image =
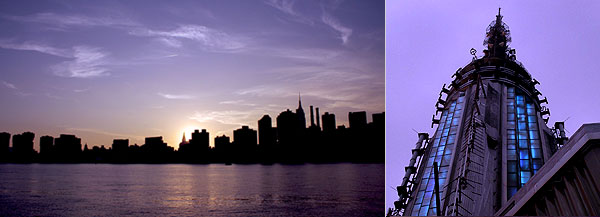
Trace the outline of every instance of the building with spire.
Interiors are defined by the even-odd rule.
[[[300,129],[306,129],[306,119],[304,111],[302,107],[301,101],[301,97],[299,93],[299,101],[298,108],[296,110],[296,114],[298,117],[298,122]]]
[[[417,142],[401,185],[397,187],[399,199],[394,203],[396,207],[387,214],[412,216],[441,215],[459,216],[467,215],[600,215],[600,199],[598,193],[600,178],[598,170],[599,161],[590,159],[600,156],[600,150],[596,148],[591,153],[582,147],[598,147],[592,138],[600,137],[600,124],[585,126],[579,136],[586,138],[577,145],[565,136],[563,123],[557,122],[552,129],[546,125],[551,111],[544,105],[549,102],[535,86],[539,84],[516,58],[516,50],[509,47],[511,40],[510,29],[503,21],[499,10],[495,20],[491,22],[486,31],[484,56],[479,58],[475,49],[471,49],[472,60],[453,74],[454,79],[448,87],[444,84],[437,100],[431,126],[438,128],[431,136],[427,133],[419,133]],[[556,172],[562,170],[580,174],[571,183],[584,182],[583,186],[562,187],[548,180],[559,180],[565,174]],[[587,161],[578,164],[565,162],[575,160],[563,157],[569,152],[563,150],[564,146],[587,157]],[[573,172],[573,165],[583,165],[583,170]],[[564,194],[551,192],[555,189],[563,189]],[[579,194],[588,196],[569,200]],[[555,166],[561,161],[564,166]],[[547,190],[541,191],[542,186]],[[564,202],[556,199],[563,198]]]

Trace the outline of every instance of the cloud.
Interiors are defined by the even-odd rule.
[[[86,46],[76,46],[71,49],[66,49],[58,48],[35,42],[29,42],[15,43],[10,40],[0,39],[0,47],[5,49],[22,50],[34,51],[55,56],[72,59],[50,67],[55,75],[63,77],[84,78],[103,76],[109,75],[108,70],[105,66],[108,65],[107,56],[110,54],[99,48]]]
[[[296,2],[295,0],[268,0],[264,2],[266,3],[266,4],[277,9],[285,14],[289,16],[288,18],[294,21],[310,25],[313,25],[314,23],[311,19],[301,14],[294,10],[294,6]]]
[[[249,122],[245,123],[244,124],[243,120],[251,121],[251,112],[247,111],[226,110],[228,111],[213,111],[195,112],[194,115],[190,116],[189,119],[197,121],[201,123],[205,123],[213,121],[223,124],[240,126],[243,125],[248,125]]]
[[[7,87],[8,88],[17,90],[15,89],[19,89],[13,84],[5,81],[2,81],[3,85]]]
[[[86,92],[92,89],[90,88],[87,88],[83,89],[74,89],[73,92],[78,93]]]
[[[180,41],[173,38],[170,38],[162,37],[157,39],[158,41],[167,46],[172,47],[178,48],[182,46],[182,43]]]
[[[180,95],[172,94],[158,93],[158,95],[164,98],[169,99],[191,99],[195,98],[194,96],[190,95]]]
[[[257,104],[251,103],[246,103],[245,100],[231,100],[229,101],[225,101],[219,102],[219,104],[234,105],[253,106],[257,106]]]
[[[0,47],[6,49],[20,50],[35,51],[51,55],[62,57],[71,57],[71,53],[69,50],[57,48],[42,44],[34,42],[15,43],[10,40],[4,39],[0,39]]]
[[[279,57],[304,61],[317,62],[327,62],[341,55],[342,53],[341,51],[331,50],[332,49],[312,48],[308,49],[296,48],[265,48],[262,54],[267,55]]]
[[[141,28],[128,32],[132,35],[150,37],[158,37],[160,41],[170,46],[179,46],[182,44],[176,39],[185,39],[195,41],[201,44],[205,50],[217,52],[233,52],[238,51],[246,47],[246,46],[242,39],[231,36],[224,32],[199,25],[181,25],[177,28],[170,31],[161,31]]]
[[[105,76],[109,75],[108,70],[105,66],[108,63],[106,58],[109,54],[103,51],[99,48],[84,46],[77,46],[73,48],[73,60],[66,61],[52,67],[52,69],[55,75],[63,77],[82,78],[89,78],[94,77]]]
[[[26,22],[32,22],[60,26],[60,27],[73,26],[93,27],[94,26],[135,26],[138,24],[128,19],[112,17],[92,17],[81,15],[64,15],[46,12],[44,13],[39,13],[27,16],[18,16],[6,15],[2,17],[15,21]]]
[[[322,19],[323,23],[324,23],[338,32],[339,32],[341,40],[342,40],[343,44],[347,44],[350,36],[352,35],[352,29],[349,28],[342,25],[336,18],[332,16],[328,13],[324,11],[323,12]]]

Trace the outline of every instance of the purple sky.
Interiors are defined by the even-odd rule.
[[[600,116],[597,112],[600,107],[600,51],[600,1],[447,1],[386,1],[386,118],[387,123],[386,154],[386,207],[393,207],[393,201],[398,199],[395,186],[400,185],[404,172],[404,168],[408,163],[418,135],[412,130],[433,134],[434,130],[430,128],[431,117],[435,110],[434,106],[443,83],[449,84],[453,73],[471,60],[470,49],[475,47],[478,56],[482,56],[484,35],[487,27],[501,7],[505,23],[509,26],[512,36],[511,47],[516,49],[517,60],[521,61],[534,78],[542,83],[537,87],[543,95],[548,98],[551,115],[549,125],[569,118],[566,122],[566,128],[572,135],[583,123],[600,122]]]
[[[211,146],[215,136],[224,134],[231,137],[233,130],[245,125],[257,130],[257,120],[267,113],[274,119],[282,110],[296,108],[300,91],[308,120],[308,105],[320,107],[321,114],[328,112],[335,113],[338,125],[347,124],[347,112],[365,110],[369,115],[385,111],[384,63],[384,1],[305,1],[283,0],[249,1],[141,1],[1,1],[0,6],[0,99],[3,105],[0,114],[0,130],[15,134],[30,130],[36,133],[35,148],[41,135],[57,136],[61,133],[75,134],[90,145],[110,145],[113,138],[129,138],[131,143],[143,143],[143,137],[162,135],[170,146],[178,147],[183,131],[206,128],[210,133]]]

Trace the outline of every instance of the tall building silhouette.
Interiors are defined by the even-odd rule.
[[[235,156],[235,161],[243,163],[251,163],[252,159],[256,159],[257,137],[257,131],[251,129],[247,126],[242,126],[242,128],[234,130],[233,135],[234,133],[233,140],[234,148],[236,153]]]
[[[227,151],[230,149],[230,138],[224,135],[220,136],[216,136],[214,140],[215,148],[216,150],[220,150]]]
[[[145,137],[145,143],[140,147],[141,157],[142,162],[149,163],[161,163],[168,162],[172,157],[172,153],[174,152],[173,148],[167,145],[163,140],[163,136],[159,136],[155,137]]]
[[[296,114],[298,118],[297,119],[298,125],[300,128],[301,129],[306,129],[306,119],[304,111],[302,107],[300,93],[299,96],[299,102],[298,107],[296,110]]]
[[[349,128],[354,129],[363,129],[366,127],[367,123],[367,115],[365,111],[360,111],[358,112],[349,112],[348,119],[349,117]]]
[[[31,132],[25,132],[21,134],[17,134],[13,136],[13,145],[12,152],[17,161],[22,162],[29,162],[33,160],[33,156],[35,152],[33,148],[35,134]]]
[[[55,138],[55,148],[57,160],[60,162],[76,162],[80,160],[82,149],[81,139],[73,135],[64,134],[60,134],[59,138]]]
[[[322,117],[323,123],[323,132],[334,132],[336,128],[336,124],[335,115],[327,112],[325,112]]]
[[[321,128],[321,117],[319,112],[319,108],[317,106],[316,111],[316,120],[317,126],[320,130]]]
[[[259,144],[262,148],[271,149],[275,144],[276,140],[274,128],[272,126],[272,120],[269,115],[264,115],[258,122],[258,134]]]
[[[217,162],[226,163],[232,163],[233,161],[233,148],[231,147],[230,138],[224,135],[220,136],[216,136],[214,139],[215,148],[214,150],[215,156],[214,156],[217,161]]]
[[[54,138],[51,136],[45,135],[47,136],[44,136],[40,137],[40,157],[42,162],[47,162],[53,159],[50,158],[54,155]]]
[[[193,148],[194,152],[205,152],[209,147],[209,133],[205,130],[207,129],[202,129],[202,131],[196,130],[191,134],[192,138],[189,143],[192,148]]]
[[[10,140],[10,133],[5,132],[1,132],[0,135],[0,162],[3,162],[8,161],[9,150]]]
[[[412,150],[413,156],[405,169],[406,174],[398,189],[399,199],[395,204],[395,208],[405,215],[415,216],[434,215],[494,215],[510,213],[514,215],[518,211],[508,212],[519,198],[514,198],[518,191],[523,197],[527,191],[535,194],[537,188],[528,183],[534,177],[538,180],[545,176],[551,177],[552,173],[539,174],[540,170],[561,147],[566,139],[560,127],[550,128],[546,125],[550,112],[544,105],[548,101],[535,86],[539,84],[516,58],[516,51],[510,48],[511,35],[499,12],[486,31],[484,56],[480,59],[476,56],[464,67],[457,70],[449,87],[443,86],[436,104],[436,111],[432,120],[432,126],[437,125],[435,133],[431,136],[426,133],[420,133],[416,148]],[[555,212],[536,212],[535,208],[532,212],[521,212],[521,214],[530,214],[561,215]],[[588,198],[582,201],[596,203],[597,210],[599,199]],[[554,204],[544,202],[544,207],[538,207],[540,211]],[[538,191],[538,198],[547,194]],[[570,207],[580,207],[586,205],[573,205]],[[508,210],[503,213],[496,213],[501,210]],[[571,205],[562,204],[565,208]],[[476,54],[473,48],[471,54]]]

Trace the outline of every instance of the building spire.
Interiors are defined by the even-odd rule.
[[[182,144],[183,143],[187,142],[186,141],[185,132],[183,132]]]
[[[299,91],[299,107],[297,107],[301,109],[302,108],[301,101],[301,96]]]
[[[491,22],[486,31],[486,37],[483,43],[483,45],[487,47],[487,50],[484,51],[486,57],[508,58],[507,57],[508,46],[511,41],[510,31],[508,27],[502,20],[503,16],[501,14],[501,8],[499,8],[498,13],[495,20]]]

